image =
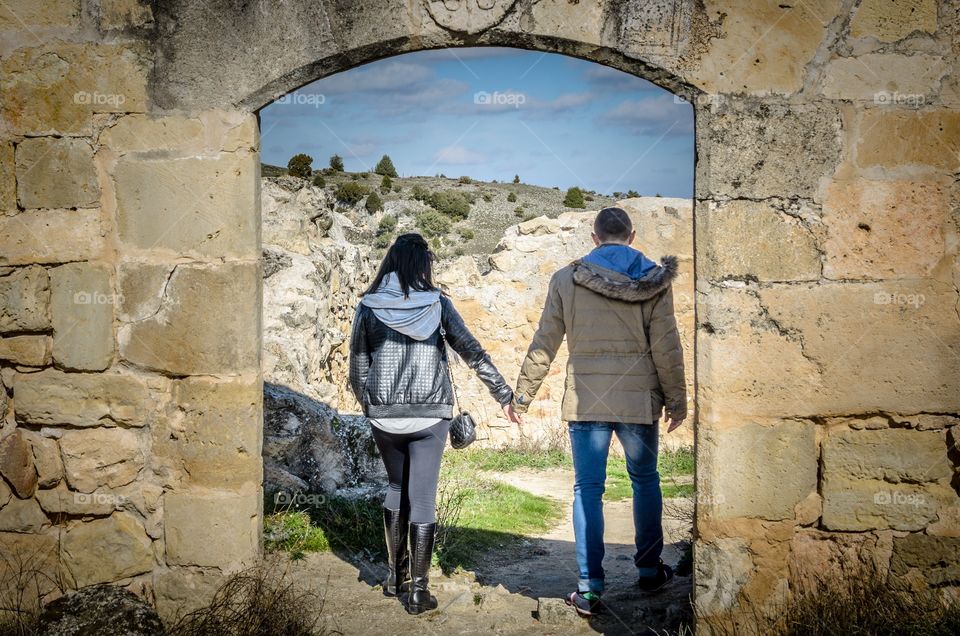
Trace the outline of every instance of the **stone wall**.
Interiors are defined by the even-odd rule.
[[[748,601],[761,607],[781,597],[810,569],[842,571],[855,555],[885,564],[891,575],[948,590],[958,582],[957,414],[960,410],[960,262],[956,258],[960,209],[960,8],[955,0],[818,0],[801,3],[695,0],[543,2],[500,0],[450,11],[443,2],[384,0],[363,3],[97,0],[9,0],[0,9],[0,316],[4,423],[0,448],[0,554],[37,554],[41,565],[77,584],[113,580],[153,594],[167,610],[198,598],[214,576],[257,559],[261,522],[261,282],[256,109],[310,80],[393,54],[443,46],[508,45],[575,55],[646,77],[695,103],[697,144],[695,230],[697,438],[696,605],[704,614],[736,616]]]

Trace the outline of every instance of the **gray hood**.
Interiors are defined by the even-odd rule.
[[[441,315],[440,291],[417,291],[411,289],[408,297],[404,296],[395,272],[390,272],[383,280],[377,291],[362,298],[360,303],[370,308],[378,319],[393,329],[416,340],[425,340],[436,331],[440,323]]]

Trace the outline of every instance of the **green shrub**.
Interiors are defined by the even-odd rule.
[[[660,198],[662,197],[662,194],[658,192],[658,193],[655,194],[655,197]]]
[[[358,173],[354,173],[350,175],[352,181],[357,181],[360,179],[360,175]]]
[[[385,234],[389,234],[395,231],[398,223],[397,217],[392,215],[385,215],[380,221],[378,225],[377,234],[379,236]]]
[[[369,213],[373,214],[379,211],[383,210],[383,203],[381,198],[377,192],[371,192],[367,197],[365,204],[365,208]]]
[[[572,187],[568,189],[565,197],[563,203],[567,207],[585,209],[585,203],[583,193],[578,187]]]
[[[439,236],[435,236],[437,237],[432,238],[430,242],[431,246],[436,250],[437,250],[441,249],[442,245],[442,243]]]
[[[467,176],[461,176],[457,181],[461,184],[471,184],[473,183],[473,179],[471,177]]]
[[[381,249],[385,249],[389,247],[393,240],[392,234],[380,234],[375,237],[374,242],[374,247]]]
[[[591,195],[587,195],[583,198],[585,198],[585,201],[590,202],[594,201],[594,197]]]
[[[459,236],[465,240],[472,240],[475,236],[474,232],[471,228],[463,227],[458,229]]]
[[[398,174],[390,157],[385,153],[377,164],[374,170],[376,174],[392,177],[398,177]]]
[[[383,175],[380,186],[380,191],[384,194],[388,193],[392,190],[393,184],[392,186],[392,181],[389,175]]]
[[[482,196],[485,202],[491,202],[493,198],[492,194],[488,193],[484,193]]]
[[[470,203],[467,197],[460,193],[453,190],[446,190],[444,191],[434,192],[429,195],[426,201],[429,205],[438,211],[456,220],[464,219],[469,215]]]
[[[369,173],[367,172],[361,172],[363,173],[359,173],[359,177],[365,179],[367,179],[369,175]]]
[[[412,198],[416,200],[425,202],[430,195],[429,191],[425,187],[418,183],[412,186],[411,193]]]
[[[515,202],[517,201],[517,197],[515,193],[514,192],[510,192],[507,197],[507,201],[510,202]]]
[[[514,184],[518,184],[521,182],[520,179],[519,175],[515,175],[513,182]]]
[[[393,186],[393,191],[394,193],[398,193],[402,192],[402,186],[398,184]]]
[[[641,196],[637,191],[630,189],[627,193],[627,197],[630,198],[636,198]]]
[[[451,223],[450,219],[446,216],[435,210],[425,210],[416,216],[416,224],[425,237],[433,238],[445,235],[450,231]]]
[[[342,203],[349,205],[355,205],[367,195],[369,191],[366,187],[358,183],[352,181],[338,185],[334,193],[335,198]]]
[[[515,216],[519,217],[523,217],[525,215],[525,211],[523,207],[521,206],[517,206],[514,211]]]
[[[313,186],[322,188],[326,185],[324,177],[318,173],[314,175],[312,182]]]
[[[307,178],[311,175],[312,171],[311,165],[313,160],[311,156],[301,153],[300,153],[293,156],[288,163],[288,173],[292,176],[303,178]]]
[[[337,172],[344,172],[344,163],[342,157],[336,154],[335,154],[330,157],[329,161],[329,165],[331,170]]]

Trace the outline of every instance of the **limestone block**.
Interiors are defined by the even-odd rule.
[[[842,533],[826,532],[815,529],[802,529],[792,536],[790,542],[790,571],[792,580],[813,583],[822,582],[825,577],[836,575],[848,577],[862,576],[864,571],[876,571],[882,575],[886,573],[889,567],[892,550],[892,536],[888,533]]]
[[[938,518],[938,509],[957,495],[949,487],[939,484],[917,484],[905,483],[893,484],[881,480],[848,478],[842,475],[830,474],[823,477],[821,490],[824,500],[822,527],[829,530],[842,531],[860,531],[891,528],[895,530],[908,531],[921,530]]]
[[[801,89],[807,65],[825,37],[827,27],[840,8],[838,0],[818,0],[801,4],[753,3],[736,3],[735,8],[726,0],[709,0],[704,4],[708,20],[721,24],[721,34],[709,40],[709,48],[698,68],[690,72],[690,79],[709,93],[768,93],[791,94]]]
[[[748,278],[760,281],[779,281],[814,280],[819,278],[821,265],[815,233],[802,221],[777,210],[764,202],[736,200],[721,204],[710,202],[700,210],[697,219],[698,256],[701,260],[702,275],[709,279],[719,280],[727,278],[741,279]]]
[[[147,66],[145,52],[138,45],[95,43],[70,43],[59,41],[44,45],[19,48],[0,61],[0,90],[4,95],[0,116],[13,133],[28,135],[90,134],[92,130],[92,115],[96,113],[119,112],[141,112],[145,111]],[[67,177],[61,173],[58,178]]]
[[[251,564],[259,555],[259,510],[261,505],[259,488],[243,493],[210,490],[198,491],[187,490],[168,492],[164,495],[164,527],[167,563],[173,565],[194,565],[227,569],[244,564]]]
[[[38,533],[50,525],[50,521],[43,512],[35,498],[20,499],[14,495],[0,510],[0,532]]]
[[[163,620],[169,621],[177,617],[206,606],[213,597],[220,585],[224,584],[225,576],[213,572],[192,570],[182,567],[156,569],[153,576],[154,590],[157,610]]]
[[[101,231],[100,212],[97,208],[72,210],[30,210],[21,212],[14,216],[0,215],[0,234],[3,238],[3,248],[0,252],[0,265],[20,265],[36,263],[62,263],[96,258],[103,249],[104,241]]]
[[[718,614],[734,609],[737,605],[741,590],[753,575],[754,568],[747,543],[744,539],[731,537],[717,539],[710,542],[698,541],[694,547],[695,580],[696,590],[695,594],[697,611],[705,615]]]
[[[81,11],[80,0],[49,0],[45,2],[36,2],[32,0],[9,0],[0,5],[0,29],[6,29],[19,30],[31,27],[68,27],[79,26],[80,15]]]
[[[100,28],[106,30],[145,26],[152,23],[153,19],[152,11],[149,3],[142,2],[138,0],[101,0],[100,5],[99,24]]]
[[[101,486],[113,488],[130,483],[136,479],[144,465],[144,456],[139,434],[133,430],[118,428],[93,428],[81,430],[68,430],[59,438],[66,480],[72,489],[89,494]]]
[[[108,515],[115,510],[120,508],[126,503],[125,499],[110,492],[83,493],[71,490],[64,481],[50,489],[41,489],[36,492],[36,497],[42,509],[47,513],[53,515],[64,514],[68,515],[99,516]]]
[[[0,214],[16,212],[17,208],[15,165],[14,149],[12,143],[4,141],[0,143]]]
[[[50,363],[51,356],[51,340],[49,336],[35,335],[23,335],[0,338],[0,360],[5,360],[22,366],[43,366]]]
[[[84,263],[71,263],[50,270],[52,323],[54,328],[53,347],[53,356],[57,363],[65,368],[88,370],[102,370],[110,366],[114,355],[113,308],[117,301],[111,282],[112,268],[106,264]]]
[[[31,498],[37,487],[37,474],[30,446],[23,432],[19,429],[15,429],[0,439],[0,472],[13,488],[19,498]]]
[[[945,255],[948,223],[950,184],[943,180],[917,181],[878,181],[855,180],[851,181],[831,181],[824,190],[823,219],[826,228],[824,276],[833,279],[865,279],[920,278],[930,276]]]
[[[786,420],[769,424],[748,423],[719,426],[702,425],[699,431],[698,472],[705,487],[701,504],[701,513],[713,518],[731,518],[748,517],[775,520],[795,518],[797,505],[817,489],[818,460],[814,425],[810,422]]]
[[[86,373],[66,373],[53,369],[46,369],[40,372],[17,375],[14,384],[17,421],[42,426],[56,426],[91,427],[114,423],[130,427],[149,425],[163,415],[163,403],[170,390],[168,381],[163,379],[148,379],[127,373],[90,374]]]
[[[122,243],[134,249],[169,250],[177,255],[256,258],[258,254],[257,238],[258,218],[257,154],[251,153],[225,153],[213,158],[193,158],[170,160],[140,160],[132,157],[119,160],[114,172],[117,195],[119,236]]]
[[[183,416],[178,425],[183,428],[175,448],[176,454],[181,458],[190,484],[214,488],[238,488],[245,485],[256,486],[262,482],[262,432],[259,425],[262,415],[262,384],[258,375],[234,380],[220,381],[208,378],[187,378],[176,383],[174,399]]]
[[[867,54],[856,57],[836,57],[826,65],[820,93],[829,98],[865,101],[879,105],[897,105],[918,106],[933,100],[939,88],[941,80],[951,67],[942,57],[919,54],[912,55],[888,54]]]
[[[790,105],[739,99],[722,105],[714,110],[701,112],[698,121],[698,152],[701,157],[697,178],[697,198],[723,197],[755,199],[771,197],[812,197],[822,176],[831,172],[839,157],[841,124],[838,110],[826,104]]]
[[[63,477],[63,466],[58,441],[54,438],[45,436],[33,431],[25,431],[24,434],[31,447],[34,465],[36,470],[39,488],[50,488],[56,485]]]
[[[10,273],[0,277],[0,332],[17,331],[42,331],[50,328],[49,306],[50,302],[49,275],[43,267],[34,266],[13,269]]]
[[[30,576],[18,593],[22,593],[23,606],[37,607],[40,599],[49,593],[57,590],[59,563],[59,530],[55,527],[39,533],[0,532],[0,581],[11,581],[22,577],[24,570],[37,573],[37,576]]]
[[[892,42],[902,39],[915,32],[928,33],[933,34],[937,29],[937,0],[863,0],[855,11],[850,23],[850,35],[855,38],[872,37],[884,42]]]
[[[215,374],[253,372],[259,368],[260,315],[259,298],[261,282],[257,263],[236,263],[215,265],[177,265],[170,277],[159,310],[150,318],[123,325],[119,330],[120,350],[122,358],[135,364],[176,374]]]
[[[116,123],[103,131],[99,140],[102,145],[112,150],[115,155],[122,156],[131,153],[150,153],[154,155],[165,152],[179,154],[183,153],[200,154],[204,149],[204,127],[200,119],[182,116],[172,116],[156,117],[143,114],[131,114],[118,119]]]
[[[894,538],[890,571],[893,576],[902,576],[917,567],[932,586],[956,585],[960,580],[960,537],[933,537],[918,533],[914,533],[903,537]]]
[[[900,168],[904,170],[922,168],[952,172],[960,171],[960,154],[955,149],[960,146],[960,111],[950,110],[869,109],[863,112],[858,127],[850,127],[851,140],[857,163],[861,168]]]
[[[885,481],[892,484],[903,483],[919,483],[950,479],[953,473],[952,462],[948,459],[945,435],[943,431],[917,431],[906,429],[865,430],[861,431],[840,429],[829,433],[822,444],[822,466],[824,478],[837,476],[853,479],[873,479]]]
[[[116,581],[150,571],[155,565],[151,542],[142,525],[133,515],[125,512],[116,512],[109,517],[76,523],[63,532],[61,542],[61,555],[64,574],[70,578],[76,587]]]
[[[98,206],[100,193],[96,169],[93,162],[93,149],[89,142],[75,138],[44,138],[27,138],[18,144],[16,151],[16,172],[18,199],[22,208],[77,208]]]

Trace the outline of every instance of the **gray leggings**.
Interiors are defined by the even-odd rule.
[[[451,420],[443,420],[428,428],[414,433],[396,434],[372,427],[372,432],[385,466],[389,482],[383,506],[392,510],[409,509],[409,522],[430,523],[436,521],[436,501],[440,464]]]

